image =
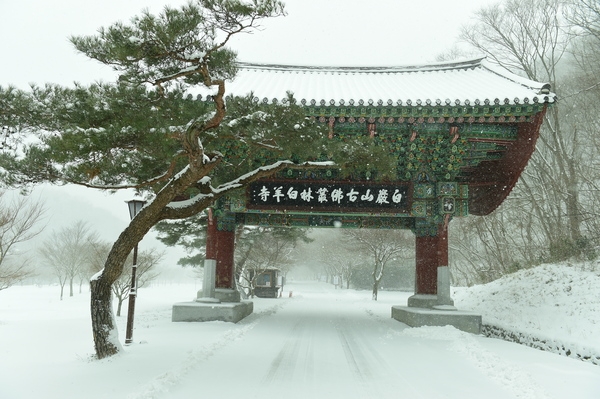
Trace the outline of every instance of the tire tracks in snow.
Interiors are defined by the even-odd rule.
[[[272,361],[268,371],[263,380],[263,384],[271,384],[277,380],[288,378],[293,375],[296,367],[305,329],[305,325],[302,321],[298,321],[293,328],[294,333],[291,337],[287,339],[279,352]]]
[[[370,340],[362,331],[362,324],[356,322],[345,318],[341,318],[336,321],[335,326],[339,339],[340,344],[344,353],[350,372],[359,383],[358,385],[363,392],[361,397],[368,397],[387,398],[389,393],[389,387],[387,386],[382,390],[379,383],[390,375],[394,375],[394,380],[401,384],[404,391],[411,390],[411,397],[421,398],[420,393],[416,390],[407,382],[403,376],[397,374],[394,370],[380,353],[380,347]],[[368,312],[368,316],[374,316]],[[371,324],[368,328],[374,328]]]
[[[268,386],[275,387],[285,383],[298,383],[304,386],[314,386],[315,380],[315,341],[317,338],[315,335],[315,322],[309,319],[302,318],[293,323],[289,330],[290,336],[284,340],[279,350],[271,362],[267,371],[261,382],[261,386]]]

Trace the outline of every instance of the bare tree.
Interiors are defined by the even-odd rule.
[[[6,199],[6,191],[0,191],[0,290],[6,289],[17,282],[31,275],[33,272],[29,266],[27,259],[16,259],[15,249],[17,244],[24,242],[38,235],[45,228],[40,223],[45,211],[42,204],[24,196],[16,197],[12,200]]]
[[[350,283],[357,270],[363,267],[368,261],[365,260],[364,254],[358,253],[347,246],[334,246],[330,247],[326,246],[321,246],[321,257],[322,261],[326,266],[329,275],[338,276],[340,280],[339,283],[340,287],[346,286],[347,289],[350,288]]]
[[[350,288],[350,282],[355,272],[369,262],[364,252],[360,250],[353,245],[348,245],[347,241],[344,239],[343,230],[339,229],[326,230],[326,233],[322,234],[318,240],[319,248],[317,252],[319,262],[322,266],[328,278],[338,276],[342,280],[338,283],[342,287],[346,284],[346,288]]]
[[[597,111],[600,93],[600,0],[507,0],[481,10],[475,15],[474,22],[463,29],[462,39],[509,71],[535,80],[550,82],[559,96],[560,103],[548,110],[536,151],[513,192],[497,211],[481,219],[470,218],[454,222],[455,233],[462,236],[451,248],[453,276],[467,284],[490,281],[505,273],[545,261],[552,262],[572,258],[587,260],[596,258],[600,235],[599,209],[600,203],[600,164],[598,160],[600,120]]]
[[[566,13],[568,21],[574,25],[582,29],[582,32],[586,35],[591,35],[598,41],[600,41],[600,1],[596,0],[570,0],[571,6],[568,8]]]
[[[546,237],[542,231],[537,228],[540,224],[535,213],[522,213],[521,208],[527,208],[528,198],[519,198],[511,195],[496,212],[484,217],[470,217],[457,219],[450,225],[452,240],[449,247],[451,259],[450,268],[454,285],[469,285],[486,283],[494,280],[505,274],[511,273],[523,268],[538,264],[547,252]]]
[[[61,288],[60,297],[62,301],[64,294],[64,286],[69,282],[69,296],[74,296],[74,280],[85,270],[89,270],[90,260],[90,255],[89,248],[95,246],[98,242],[98,238],[97,233],[91,232],[87,224],[82,221],[78,221],[73,226],[67,227],[55,232],[52,236],[45,241],[39,251],[41,255],[58,279]]]
[[[586,162],[582,155],[587,142],[574,119],[570,117],[571,108],[563,102],[562,106],[551,107],[546,114],[546,122],[542,128],[536,151],[513,193],[516,198],[527,198],[517,207],[504,207],[503,212],[514,212],[509,219],[517,222],[510,234],[525,237],[525,243],[530,233],[520,229],[540,231],[544,234],[544,244],[549,252],[555,251],[565,242],[576,244],[582,242],[584,235],[582,223],[584,205],[581,200],[582,175],[580,166]],[[461,38],[503,68],[532,80],[549,82],[562,100],[573,95],[573,86],[566,81],[561,73],[567,66],[567,55],[573,44],[575,37],[567,21],[563,16],[569,5],[565,0],[507,0],[479,10],[474,17],[475,22],[463,28]],[[535,226],[517,226],[526,218]]]
[[[158,276],[156,269],[164,257],[164,252],[158,251],[155,247],[148,250],[143,250],[139,252],[137,260],[136,281],[136,287],[141,288],[145,286]],[[130,254],[126,261],[124,271],[117,281],[113,284],[112,291],[117,301],[117,309],[116,316],[120,316],[123,302],[128,298],[131,287],[131,279],[133,263],[133,254]],[[102,269],[108,255],[111,247],[110,243],[100,243],[91,248],[90,271],[95,274]]]
[[[404,230],[366,229],[349,229],[344,231],[345,238],[353,245],[367,254],[370,258],[373,265],[373,270],[372,274],[373,280],[372,299],[377,301],[379,284],[384,274],[388,262],[403,253],[407,255],[411,253],[414,247],[414,240],[411,233]]]
[[[257,277],[266,270],[275,268],[280,270],[281,275],[285,276],[293,261],[292,253],[297,244],[298,240],[307,240],[305,233],[291,228],[277,228],[265,229],[260,227],[245,230],[247,236],[244,240],[240,240],[240,247],[239,255],[237,259],[236,269],[238,269],[239,277],[238,282],[241,289],[246,291],[253,298]]]

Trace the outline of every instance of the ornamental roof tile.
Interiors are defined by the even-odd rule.
[[[556,101],[556,95],[550,91],[550,85],[546,83],[539,83],[513,74],[492,65],[484,57],[471,60],[415,66],[383,67],[322,67],[240,63],[238,73],[234,80],[227,83],[227,94],[246,95],[252,92],[258,100],[268,102],[285,101],[287,92],[293,93],[296,100],[304,104],[331,105],[392,105],[397,106],[440,105],[449,105],[456,106],[494,104],[509,105],[533,103],[552,103]]]

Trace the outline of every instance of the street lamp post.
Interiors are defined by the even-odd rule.
[[[135,303],[137,291],[136,277],[138,246],[136,243],[133,251],[132,270],[132,276],[129,297],[125,344],[131,344],[132,342],[133,328]],[[146,202],[138,199],[132,199],[134,200],[127,201],[129,209],[130,217],[132,220],[142,208]]]

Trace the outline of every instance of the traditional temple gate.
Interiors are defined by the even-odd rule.
[[[369,172],[353,180],[339,180],[333,170],[305,171],[284,171],[273,177],[253,184],[245,194],[220,201],[214,209],[208,229],[207,258],[216,260],[216,287],[225,291],[234,289],[234,230],[236,225],[411,229],[416,237],[416,273],[415,294],[409,300],[408,307],[423,308],[453,305],[448,293],[438,292],[441,286],[448,286],[448,224],[453,217],[488,214],[498,207],[511,191],[533,152],[546,107],[556,101],[548,85],[530,81],[491,66],[482,59],[414,67],[337,68],[242,64],[237,78],[228,85],[228,91],[236,95],[255,94],[257,101],[278,102],[290,90],[306,111],[306,115],[328,125],[331,138],[341,140],[350,135],[367,135],[398,157],[397,181],[389,183],[373,182]]]

